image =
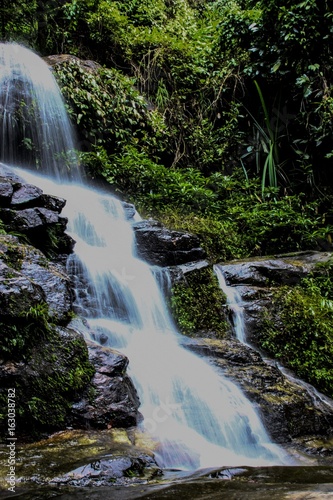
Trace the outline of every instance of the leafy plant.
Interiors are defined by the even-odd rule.
[[[322,296],[320,288],[314,285],[313,279],[304,281],[303,285],[292,288],[283,287],[274,294],[272,308],[268,310],[262,327],[261,346],[287,366],[293,369],[298,376],[309,382],[332,398],[333,392],[333,337],[332,333],[333,323],[333,300]]]

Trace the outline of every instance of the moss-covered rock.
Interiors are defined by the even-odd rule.
[[[312,447],[307,444],[310,436],[322,436],[330,438],[333,427],[333,409],[312,394],[308,393],[301,383],[289,381],[274,364],[266,362],[259,353],[236,340],[226,339],[201,339],[195,341],[190,345],[191,349],[210,358],[215,365],[222,369],[224,373],[238,383],[249,399],[258,406],[266,427],[274,441],[286,444],[295,443],[304,450]]]
[[[49,327],[46,339],[36,333],[36,324],[34,329],[29,324],[24,331],[26,334],[35,332],[35,345],[31,345],[25,349],[21,357],[15,361],[9,360],[0,362],[1,388],[0,392],[1,408],[7,408],[7,393],[12,387],[15,391],[16,411],[16,428],[17,434],[26,437],[38,437],[40,433],[63,428],[68,420],[71,409],[72,403],[87,385],[93,375],[94,370],[88,359],[87,348],[83,338],[72,331],[57,327]],[[6,425],[6,413],[1,415],[0,426],[4,429]]]
[[[297,376],[310,383],[330,397],[333,397],[333,346],[332,330],[333,326],[333,273],[332,254],[328,252],[306,252],[283,256],[273,259],[266,258],[234,262],[220,266],[228,284],[238,288],[243,302],[247,341],[264,349],[285,366],[292,369]]]
[[[172,287],[170,302],[171,310],[178,325],[181,333],[192,336],[208,335],[222,337],[226,335],[230,328],[224,312],[225,297],[219,286],[218,281],[211,267],[206,264],[201,267],[196,265],[192,269],[185,266],[178,268],[180,272]]]

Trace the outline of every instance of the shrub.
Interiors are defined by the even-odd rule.
[[[285,365],[295,371],[296,374],[329,396],[333,397],[333,301],[322,296],[318,287],[309,286],[309,282],[291,289],[284,286],[274,294],[272,309],[266,313],[260,343],[262,347]]]

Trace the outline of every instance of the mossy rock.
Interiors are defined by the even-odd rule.
[[[0,375],[2,382],[0,393],[1,406],[6,409],[8,388],[15,388],[17,433],[25,437],[39,437],[41,433],[63,428],[69,416],[72,404],[86,387],[94,374],[94,369],[88,359],[87,347],[82,336],[71,330],[58,327],[49,327],[48,331],[44,338],[39,337],[34,346],[29,346],[19,360],[2,362],[0,366]],[[0,416],[0,427],[6,427],[6,413]]]
[[[223,337],[229,332],[230,328],[224,312],[225,296],[219,286],[217,278],[210,267],[203,267],[205,268],[195,269],[189,273],[187,273],[173,285],[170,301],[171,310],[181,332],[186,335],[195,336],[210,335],[214,337]]]
[[[330,277],[326,277],[325,287],[320,279],[310,277],[303,281],[302,285],[291,287],[282,287],[274,291],[273,298],[269,306],[263,313],[263,317],[259,339],[260,346],[286,366],[290,368],[300,377],[313,385],[323,393],[332,398],[333,394],[333,304],[331,296],[327,294],[333,289]]]

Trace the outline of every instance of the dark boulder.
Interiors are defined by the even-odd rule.
[[[134,224],[134,229],[138,256],[153,265],[166,266],[172,266],[203,259],[205,256],[205,252],[200,246],[200,241],[198,236],[185,232],[170,230],[166,228],[159,222],[152,220],[144,220]]]
[[[87,348],[82,335],[70,329],[43,324],[32,316],[28,321],[22,323],[20,331],[12,330],[12,339],[19,338],[25,343],[21,357],[16,353],[12,359],[8,359],[8,351],[3,353],[0,359],[0,400],[2,404],[6,400],[8,388],[15,388],[17,420],[17,434],[22,440],[32,436],[36,438],[47,433],[67,427],[72,404],[88,385],[94,372],[93,368],[89,362]],[[0,419],[0,426],[3,432],[6,427],[6,420]]]
[[[73,425],[81,425],[97,428],[129,427],[137,425],[140,415],[138,411],[140,403],[136,390],[130,378],[126,375],[125,371],[128,363],[128,358],[120,353],[108,347],[103,347],[88,341],[87,342],[89,354],[89,359],[96,371],[91,383],[91,387],[86,396],[73,405]]]
[[[65,199],[43,193],[40,198],[40,201],[41,207],[51,210],[55,212],[60,213],[66,204],[66,200]]]
[[[310,436],[320,436],[329,437],[333,430],[333,407],[328,405],[314,394],[311,395],[304,386],[288,379],[278,368],[275,363],[264,360],[259,353],[235,340],[201,339],[203,340],[193,340],[187,347],[207,357],[227,375],[239,385],[250,400],[258,406],[266,427],[274,441],[284,444],[290,443],[294,440],[308,440]]]
[[[54,257],[58,254],[67,254],[73,252],[74,242],[71,237],[65,234],[67,219],[59,215],[66,202],[61,198],[45,194],[41,189],[33,185],[26,183],[18,176],[11,171],[10,168],[0,163],[0,219],[3,223],[5,228],[8,232],[16,232],[26,236],[31,243],[48,255]]]
[[[58,214],[53,211],[44,208],[36,207],[34,208],[29,208],[18,211],[4,208],[0,211],[0,215],[2,219],[6,224],[11,226],[13,230],[24,233],[31,233],[38,230],[39,231],[46,226],[51,226],[59,224],[64,231],[67,223],[67,219],[58,215]]]
[[[64,475],[52,479],[52,483],[59,485],[69,485],[77,487],[97,487],[105,486],[128,485],[132,483],[146,483],[148,478],[149,479],[162,474],[162,472],[155,461],[150,455],[141,453],[138,457],[114,455],[98,459],[77,468]]]
[[[151,456],[142,454],[138,457],[119,456],[105,457],[79,467],[60,477],[53,478],[52,483],[59,485],[69,485],[77,487],[97,487],[114,485],[128,485],[132,483],[146,483],[147,479],[163,473]]]
[[[23,184],[18,187],[13,193],[11,200],[11,206],[14,208],[18,207],[21,209],[29,207],[38,205],[40,199],[43,192],[41,189],[33,185],[27,184]]]
[[[295,265],[280,259],[270,259],[268,260],[258,260],[246,262],[242,262],[233,264],[223,265],[223,269],[224,275],[228,284],[245,284],[255,286],[262,286],[276,284],[285,284],[292,285],[297,283],[308,273],[305,267],[301,265]]]
[[[30,245],[20,243],[17,237],[9,235],[0,235],[0,249],[1,277],[0,284],[1,302],[6,296],[7,314],[11,311],[11,315],[19,317],[19,312],[27,312],[30,308],[42,302],[46,302],[48,306],[48,314],[54,319],[63,322],[69,317],[73,300],[70,280],[65,272],[65,268],[61,264],[48,261],[43,253]]]
[[[239,293],[244,313],[244,319],[246,327],[246,335],[247,341],[256,346],[261,330],[261,324],[263,311],[270,306],[272,299],[272,292],[282,285],[293,286],[298,284],[313,271],[318,263],[324,263],[330,260],[332,254],[328,252],[313,252],[309,251],[296,253],[292,255],[280,256],[277,258],[248,260],[244,261],[236,261],[226,264],[220,264],[220,268],[225,279],[227,285],[236,288]]]
[[[6,178],[0,177],[0,205],[3,206],[9,206],[14,190],[12,185]]]
[[[36,306],[45,300],[45,296],[40,286],[32,281],[22,274],[9,267],[4,263],[0,261],[0,313],[3,318],[18,318],[25,313],[31,308]]]

